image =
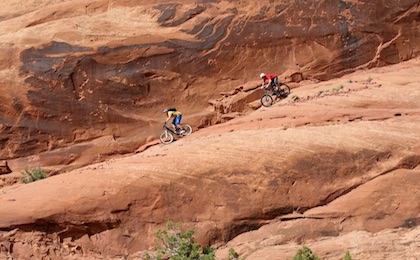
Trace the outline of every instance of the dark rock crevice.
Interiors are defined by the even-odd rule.
[[[0,229],[4,232],[9,232],[13,230],[17,230],[24,233],[39,232],[48,235],[56,234],[62,240],[70,237],[73,241],[78,239],[85,235],[91,236],[97,234],[101,233],[105,231],[114,229],[119,227],[121,223],[119,220],[107,221],[84,222],[78,223],[64,222],[58,223],[58,222],[46,219],[41,219],[31,223],[20,225],[14,225],[6,229]]]

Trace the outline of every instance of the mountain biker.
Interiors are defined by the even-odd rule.
[[[166,113],[167,117],[165,121],[165,125],[171,118],[173,118],[172,123],[173,126],[176,134],[179,134],[186,131],[180,127],[182,117],[182,113],[175,108],[167,108],[162,111],[165,113]]]
[[[261,73],[259,77],[263,79],[263,85],[264,85],[268,83],[270,84],[268,85],[274,88],[274,87],[278,86],[279,82],[278,81],[278,76],[275,74],[269,74]]]

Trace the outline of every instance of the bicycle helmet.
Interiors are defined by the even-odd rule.
[[[162,111],[165,113],[169,111],[177,111],[176,108],[172,107],[170,108],[166,108]]]
[[[260,78],[262,78],[266,77],[266,74],[265,73],[261,73],[260,76]]]

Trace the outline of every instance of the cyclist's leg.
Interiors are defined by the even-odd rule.
[[[278,95],[279,93],[280,88],[279,90],[279,84],[278,77],[275,77],[273,80],[274,84],[273,85],[273,90],[274,94]]]
[[[182,118],[182,115],[180,115],[175,118],[175,122],[178,127],[180,127],[181,122]]]
[[[176,131],[180,131],[181,129],[180,122],[181,124],[182,115],[178,115],[180,116],[176,116],[174,119],[174,123],[176,130]]]
[[[186,131],[182,126],[181,124],[182,116],[181,114],[179,117],[178,125],[180,132],[181,133],[187,132]]]
[[[176,125],[176,116],[172,121],[172,125],[175,131],[177,130]]]
[[[275,86],[278,86],[279,84],[278,76],[277,78],[276,76],[273,80]]]
[[[277,85],[274,80],[271,82],[271,88],[273,92],[273,94],[276,94],[277,90],[278,90]]]

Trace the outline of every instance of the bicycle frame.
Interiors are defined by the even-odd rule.
[[[163,124],[163,129],[168,131],[172,133],[173,134],[177,134],[173,129],[169,127],[165,124],[164,126]]]
[[[269,94],[274,95],[274,88],[276,88],[272,86],[268,83],[264,85],[262,85],[262,86],[264,93],[268,95]]]
[[[182,136],[183,136],[182,134],[174,132],[176,131],[174,130],[170,127],[169,127],[165,124],[164,123],[163,129],[168,131],[172,133],[173,135]]]

